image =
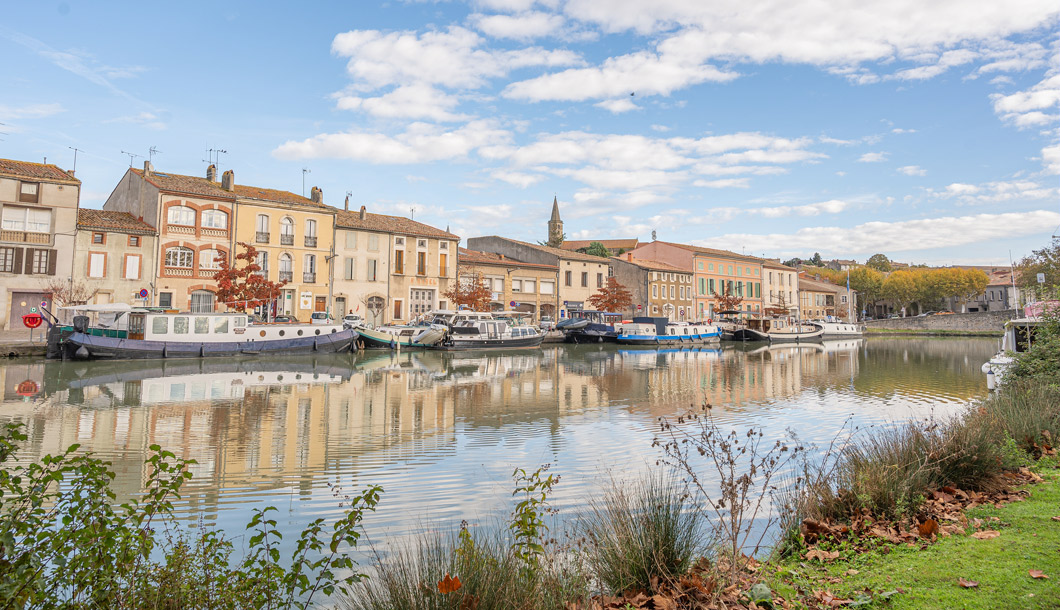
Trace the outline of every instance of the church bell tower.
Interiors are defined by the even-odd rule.
[[[560,217],[558,205],[558,200],[555,196],[554,199],[550,221],[548,223],[548,244],[553,247],[557,247],[563,243],[563,223]]]

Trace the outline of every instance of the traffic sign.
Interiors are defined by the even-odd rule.
[[[1046,279],[1044,273],[1037,273],[1037,282],[1040,284],[1044,284]]]
[[[36,307],[31,307],[30,309],[30,313],[34,314],[38,311]]]
[[[141,289],[139,292],[139,298],[144,299],[148,298],[149,294],[149,293],[147,289]]]
[[[40,305],[42,309],[43,308],[46,308],[48,305],[47,301],[42,301]]]

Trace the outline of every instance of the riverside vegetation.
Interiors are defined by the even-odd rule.
[[[14,460],[24,436],[16,423],[0,432],[0,610],[12,608],[306,608],[328,604],[352,610],[373,608],[469,610],[551,608],[803,608],[887,606],[927,607],[1053,607],[1058,596],[1060,524],[1042,511],[1056,511],[1057,483],[1054,442],[1060,432],[1060,323],[1046,324],[1036,347],[1021,359],[1001,391],[950,420],[909,423],[867,433],[855,431],[820,451],[811,451],[793,438],[768,440],[760,431],[724,432],[710,416],[709,404],[671,422],[661,421],[657,442],[662,452],[658,473],[636,482],[617,481],[577,519],[558,522],[549,498],[561,478],[547,468],[513,472],[515,501],[510,519],[494,528],[463,526],[449,535],[425,535],[404,547],[377,549],[370,566],[357,566],[350,554],[362,541],[361,521],[379,505],[384,490],[370,485],[353,495],[335,494],[347,512],[335,524],[313,521],[284,553],[271,508],[253,512],[240,544],[211,526],[189,531],[178,523],[172,510],[193,463],[153,446],[143,497],[116,507],[109,464],[73,448],[30,464]],[[1043,479],[1048,481],[1032,494],[1016,486]],[[994,506],[1029,497],[1012,508]]]

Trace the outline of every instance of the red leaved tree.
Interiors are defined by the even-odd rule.
[[[238,242],[238,246],[243,248],[243,252],[235,255],[236,266],[230,266],[227,253],[219,252],[215,260],[221,268],[214,274],[214,279],[217,283],[216,297],[218,301],[233,309],[244,311],[266,304],[279,297],[281,288],[287,284],[286,280],[278,283],[270,281],[261,271],[261,266],[257,263],[258,251],[250,243]],[[241,266],[237,266],[241,262],[245,263]]]
[[[722,293],[714,292],[714,295],[718,311],[733,311],[738,310],[739,306],[743,302],[743,297],[735,295],[733,291],[733,286],[731,282],[727,282],[723,280],[721,283],[722,287]]]
[[[490,303],[492,299],[492,293],[481,274],[468,268],[459,268],[456,281],[452,283],[450,289],[442,294],[457,306],[468,306],[474,311],[480,311],[485,312],[490,310]]]
[[[600,288],[598,292],[587,299],[590,304],[596,309],[600,311],[615,313],[632,308],[633,304],[632,294],[623,285],[619,283],[616,277],[613,276],[608,278],[606,284]]]

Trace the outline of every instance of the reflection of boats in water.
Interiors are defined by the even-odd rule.
[[[438,349],[448,350],[529,348],[540,346],[544,338],[544,332],[524,321],[528,314],[521,312],[500,312],[495,315],[487,312],[437,310],[432,312],[434,324],[448,327],[447,336],[434,347]]]
[[[582,311],[571,311],[569,318],[558,323],[555,329],[563,331],[566,342],[583,343],[615,342],[618,335],[617,325],[622,321],[622,314],[590,310]]]
[[[811,323],[821,326],[823,331],[822,336],[824,339],[834,338],[862,337],[864,330],[863,326],[858,324],[839,321],[815,320]]]
[[[685,345],[720,342],[721,330],[716,326],[703,323],[671,322],[667,318],[659,317],[634,317],[631,323],[622,322],[615,325],[618,332],[617,342],[624,345],[659,345],[664,344]]]
[[[433,346],[445,338],[446,330],[444,326],[431,324],[433,325],[413,326],[385,325],[372,330],[363,326],[355,329],[366,348],[400,349],[425,348]]]

